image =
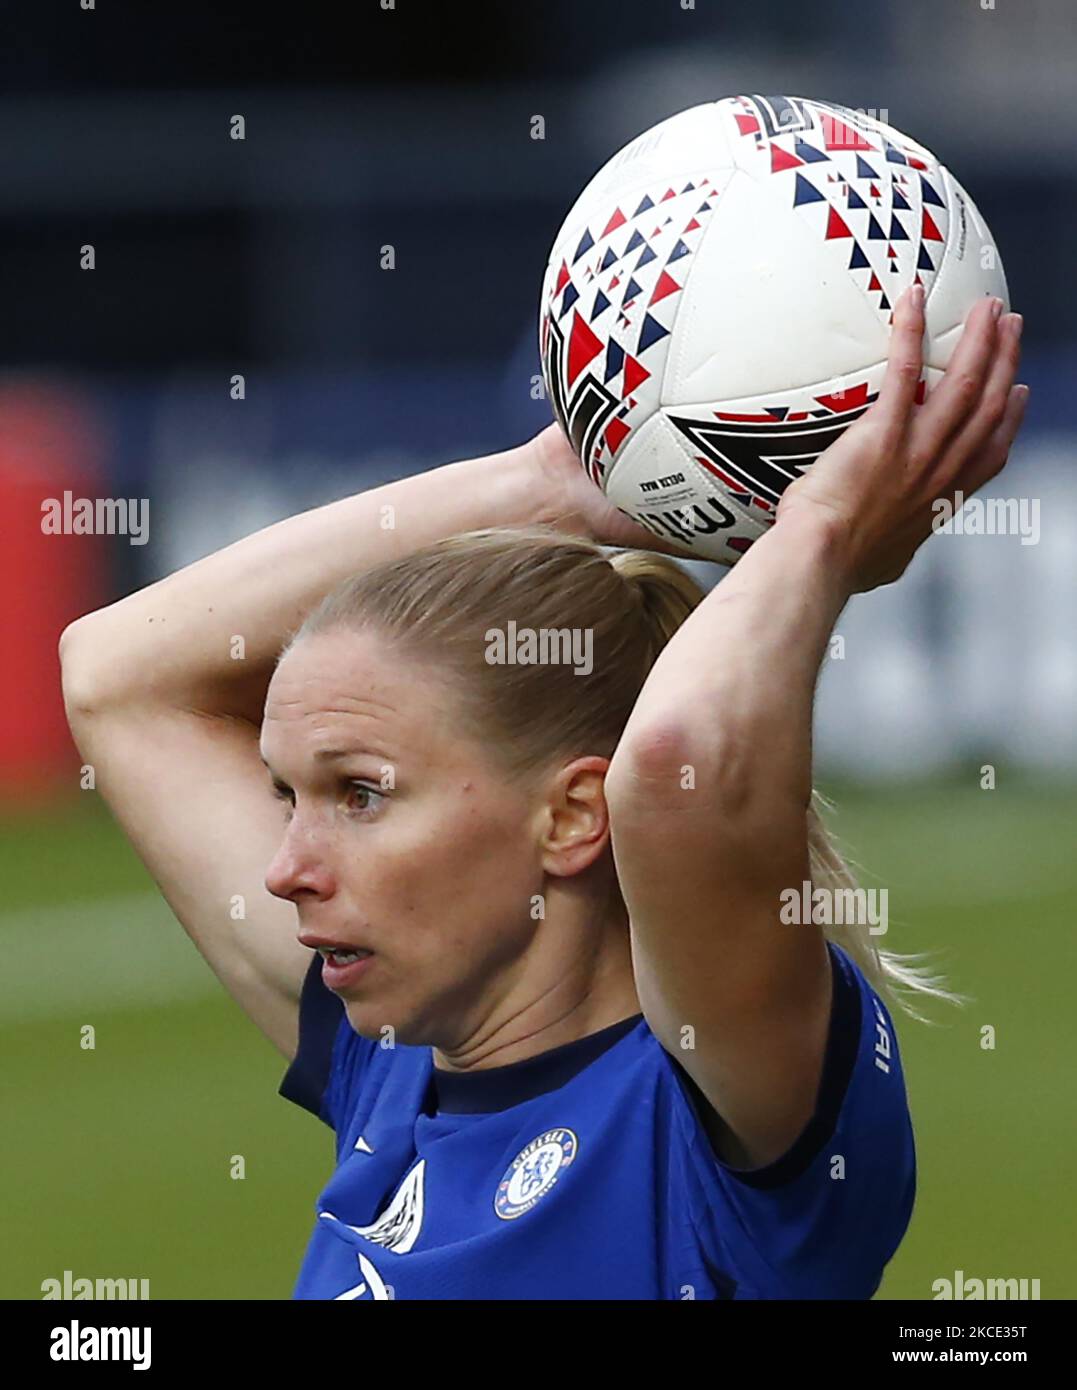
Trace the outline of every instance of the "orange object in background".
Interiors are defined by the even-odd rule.
[[[0,681],[0,811],[11,813],[35,801],[77,791],[80,760],[72,742],[64,714],[57,649],[60,634],[68,622],[108,600],[108,538],[97,535],[48,535],[42,531],[42,503],[49,498],[62,500],[66,489],[76,498],[102,496],[106,481],[103,465],[103,433],[98,412],[82,392],[46,379],[15,378],[0,382],[0,515],[4,539],[0,547],[0,647],[3,657],[3,677]]]

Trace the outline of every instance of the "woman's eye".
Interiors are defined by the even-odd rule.
[[[378,790],[364,783],[348,782],[346,786],[346,802],[348,809],[360,813],[375,812],[383,796]],[[285,818],[289,819],[294,812],[296,799],[294,790],[274,783],[270,789],[272,797],[285,805]]]
[[[362,812],[374,810],[380,798],[380,793],[373,788],[363,783],[353,782],[349,783],[348,802],[350,808]]]

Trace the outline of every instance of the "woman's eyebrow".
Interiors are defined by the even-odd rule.
[[[355,755],[370,754],[374,756],[383,756],[374,749],[364,745],[355,744],[347,747],[328,749],[319,749],[314,754],[315,761],[326,761],[339,760]]]
[[[335,761],[358,755],[367,755],[385,758],[387,755],[367,746],[357,744],[343,748],[321,749],[314,752],[314,760],[320,762]],[[259,759],[272,775],[276,775],[266,757],[259,751]]]

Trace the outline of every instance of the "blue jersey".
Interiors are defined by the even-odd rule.
[[[914,1200],[915,1156],[903,1076],[890,1014],[846,953],[830,945],[835,1001],[815,1114],[788,1152],[767,1167],[738,1171],[717,1158],[701,1119],[706,1101],[640,1015],[522,1062],[463,1075],[434,1069],[430,1047],[384,1047],[353,1032],[339,999],[322,985],[317,955],[303,987],[299,1049],[280,1092],[313,1112],[336,1131],[337,1168],[316,1203],[316,1221],[294,1294],[299,1299],[572,1299],[869,1298],[906,1229]]]

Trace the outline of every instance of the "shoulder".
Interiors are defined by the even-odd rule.
[[[741,1168],[726,1160],[730,1151],[729,1132],[718,1114],[673,1055],[669,1061],[710,1149],[709,1158],[725,1175],[757,1188],[778,1187],[791,1183],[810,1169],[839,1133],[854,1135],[861,1144],[889,1137],[894,1128],[905,1128],[908,1123],[908,1104],[895,1030],[889,1010],[850,955],[838,945],[828,942],[833,984],[831,1010],[825,1057],[812,1115],[790,1148],[778,1160],[759,1168]]]
[[[883,1001],[844,949],[828,942],[834,983],[827,1048],[812,1117],[786,1153],[762,1168],[739,1168],[723,1160],[725,1125],[674,1056],[664,1051],[673,1107],[671,1164],[685,1195],[681,1200],[702,1249],[727,1268],[736,1268],[745,1287],[771,1290],[766,1297],[871,1298],[910,1221],[916,1189],[916,1154],[894,1024]]]
[[[811,1118],[788,1150],[774,1162],[759,1168],[739,1168],[724,1159],[726,1127],[673,1056],[667,1062],[681,1096],[679,1115],[686,1167],[703,1213],[697,1223],[705,1244],[741,1243],[740,1257],[764,1282],[775,1271],[791,1296],[864,1298],[873,1293],[909,1222],[915,1194],[915,1149],[898,1046],[890,1012],[858,966],[842,948],[828,942],[834,986],[826,1056]]]

